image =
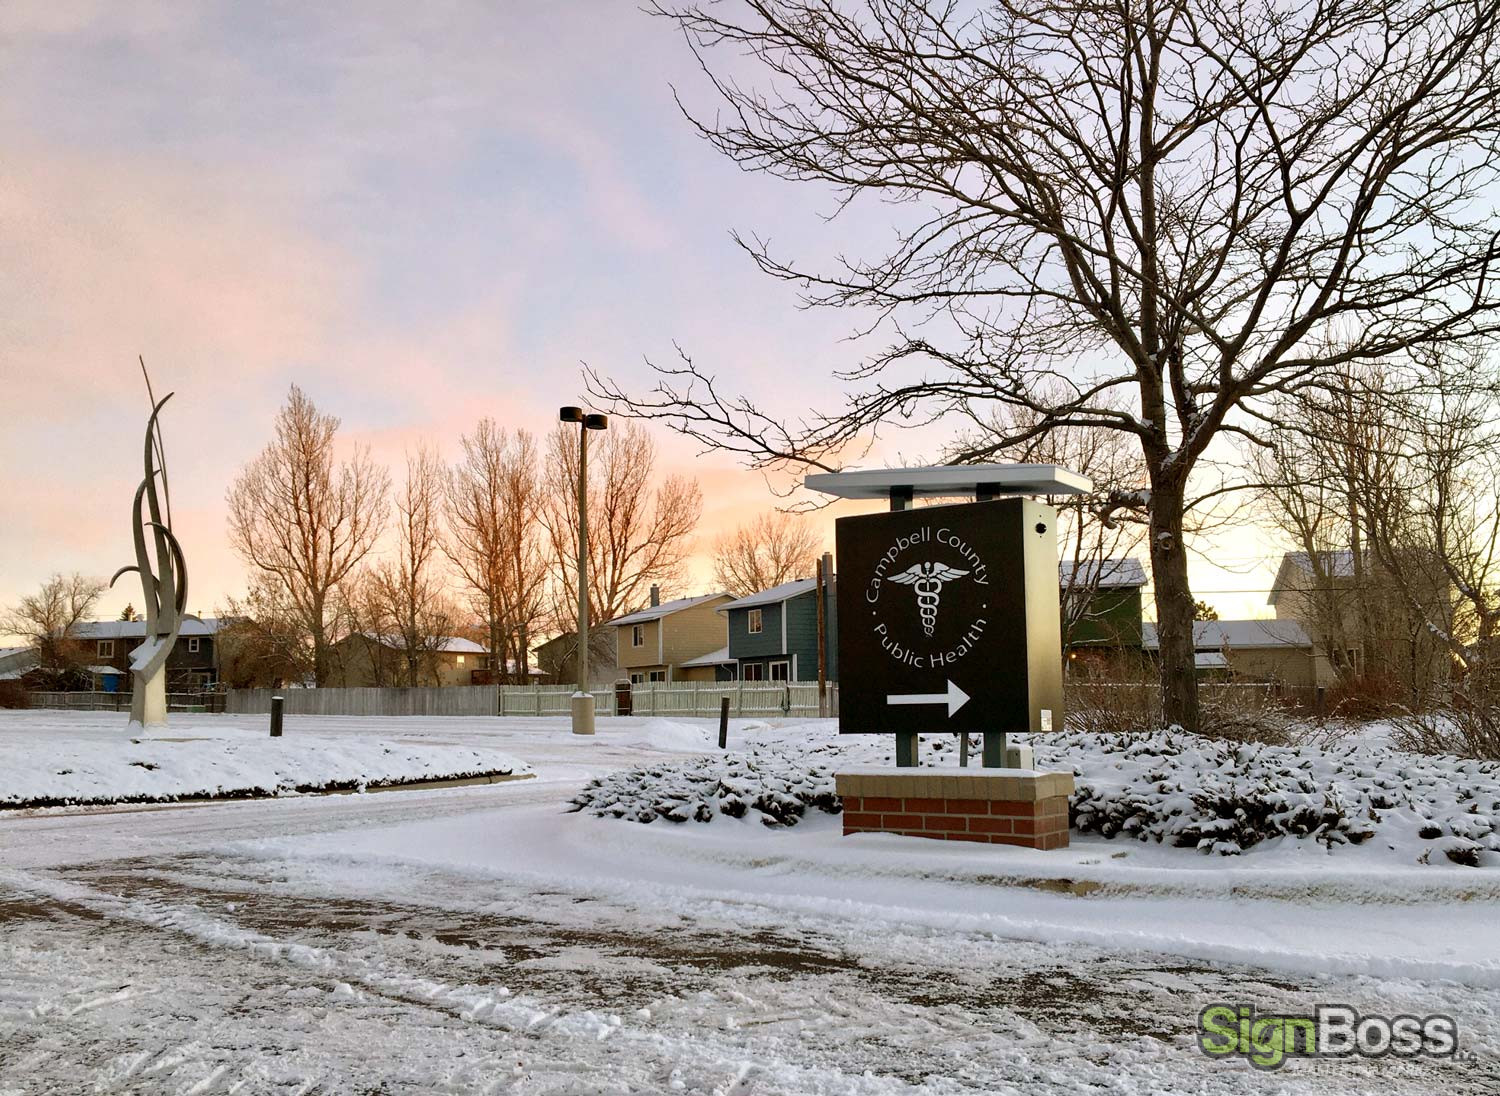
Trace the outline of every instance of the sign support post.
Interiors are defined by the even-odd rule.
[[[902,732],[896,734],[895,760],[897,767],[919,767],[919,735],[915,732]],[[912,507],[914,492],[910,485],[891,486],[889,493],[890,511],[895,512],[906,511]]]

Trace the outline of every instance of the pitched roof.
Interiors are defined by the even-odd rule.
[[[735,609],[744,609],[779,603],[814,591],[816,587],[816,580],[812,578],[805,578],[790,581],[765,589],[730,602],[720,608],[720,612]]]
[[[714,651],[710,652],[692,659],[683,661],[679,665],[684,668],[707,667],[715,667],[720,665],[733,664],[736,660],[729,656],[729,650],[727,646]]]
[[[1197,651],[1212,651],[1224,648],[1235,649],[1269,648],[1308,649],[1312,647],[1311,639],[1296,621],[1280,619],[1249,620],[1201,621],[1194,623],[1194,646]],[[1142,648],[1155,651],[1160,647],[1156,623],[1148,622],[1142,625]]]
[[[676,599],[642,609],[605,622],[603,626],[617,626],[628,625],[656,620],[728,595],[722,592],[693,597]]]
[[[1113,588],[1135,588],[1145,586],[1148,579],[1141,563],[1132,557],[1098,560],[1062,560],[1059,564],[1059,582],[1065,588],[1075,585],[1102,589]]]
[[[1275,606],[1282,592],[1291,588],[1303,588],[1315,576],[1311,554],[1301,551],[1284,553],[1268,597],[1268,604]],[[1317,553],[1320,569],[1333,579],[1352,578],[1354,574],[1354,553],[1349,550],[1325,550]]]
[[[88,621],[79,623],[74,634],[76,638],[89,639],[143,639],[146,635],[146,624],[145,620],[127,621]],[[179,633],[183,637],[194,637],[213,636],[220,630],[221,622],[217,618],[183,619]]]
[[[471,653],[486,654],[488,649],[474,641],[461,637],[447,636],[445,637],[433,637],[433,642],[423,649],[437,652],[467,654]],[[398,635],[388,635],[366,632],[360,634],[386,647],[401,650],[405,648],[405,639]]]

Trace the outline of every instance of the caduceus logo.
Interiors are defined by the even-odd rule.
[[[962,570],[936,561],[927,561],[913,565],[904,571],[891,577],[890,581],[912,586],[916,596],[924,633],[930,638],[934,633],[943,585],[970,574],[969,570]]]

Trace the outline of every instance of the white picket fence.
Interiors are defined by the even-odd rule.
[[[818,717],[820,713],[818,685],[807,682],[710,683],[638,684],[632,686],[632,715],[714,718],[720,714],[722,699],[729,698],[731,717]],[[837,715],[837,686],[831,682],[828,687],[827,715]]]

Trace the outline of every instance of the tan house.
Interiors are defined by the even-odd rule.
[[[1284,553],[1268,598],[1278,620],[1297,622],[1314,644],[1314,684],[1326,688],[1342,678],[1374,673],[1407,687],[1416,695],[1447,676],[1448,656],[1445,647],[1435,639],[1423,614],[1414,611],[1376,561],[1366,558],[1358,570],[1351,550]],[[1422,573],[1425,583],[1410,593],[1425,599],[1427,617],[1451,631],[1452,593],[1435,566]]]
[[[404,641],[398,636],[384,636],[371,633],[353,633],[334,645],[334,665],[328,684],[335,687],[368,687],[403,686],[408,684],[408,663]],[[455,686],[472,684],[474,671],[486,668],[487,649],[474,641],[459,637],[435,637],[429,648],[416,653],[419,686]]]
[[[712,667],[684,667],[685,663],[726,648],[728,641],[727,622],[717,610],[733,599],[727,593],[718,593],[660,603],[658,589],[653,587],[649,607],[608,622],[615,630],[619,672],[633,683],[715,680]]]
[[[1319,685],[1313,642],[1301,626],[1293,620],[1253,620],[1199,621],[1194,624],[1195,663],[1199,672],[1206,675],[1229,676],[1238,681],[1277,684],[1296,689],[1307,689]],[[1160,647],[1156,624],[1148,621],[1142,625],[1142,648],[1150,654],[1156,654]]]

